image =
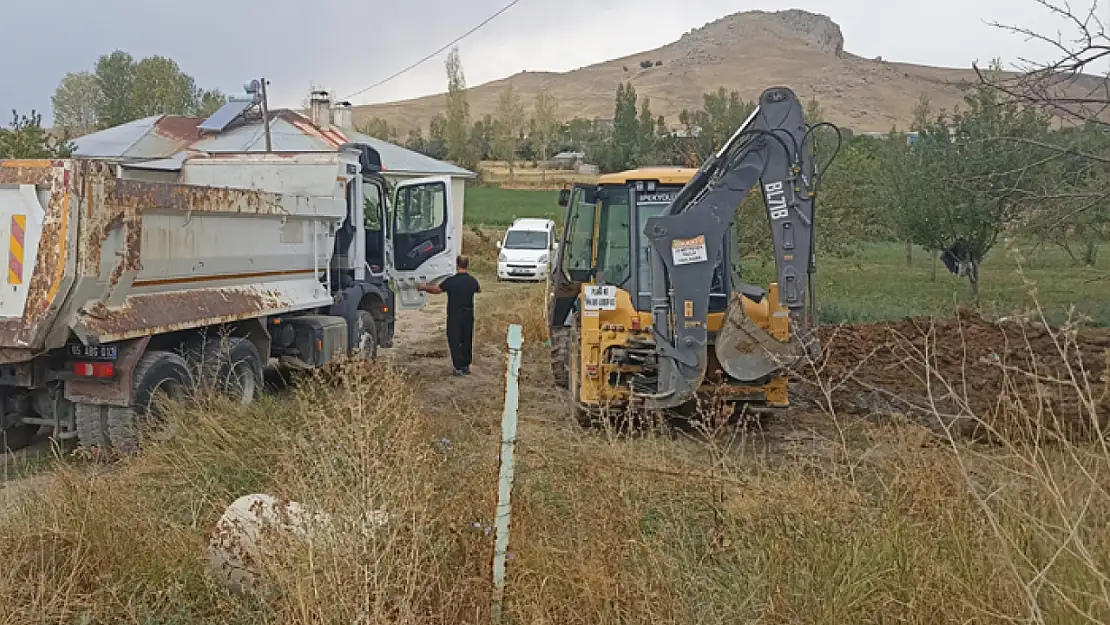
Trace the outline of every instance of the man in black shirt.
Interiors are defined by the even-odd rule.
[[[480,292],[480,286],[477,280],[468,273],[468,257],[461,255],[456,259],[457,273],[445,279],[438,285],[419,284],[417,290],[433,294],[445,293],[448,295],[446,332],[455,375],[469,375],[472,361],[472,344],[474,317],[474,295]]]

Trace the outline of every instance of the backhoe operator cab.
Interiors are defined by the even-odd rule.
[[[606,407],[669,409],[691,405],[699,393],[710,391],[726,400],[771,408],[788,406],[787,371],[811,344],[812,310],[807,310],[805,294],[814,271],[812,229],[817,170],[809,154],[810,129],[805,124],[800,103],[789,88],[765,90],[759,107],[723,148],[700,168],[649,167],[600,176],[597,185],[577,184],[560,192],[559,204],[566,208],[562,243],[552,271],[550,305],[553,374],[557,384],[569,390],[575,415],[584,424]],[[734,227],[735,213],[751,189],[759,183],[772,230],[779,279],[765,288],[741,283]]]

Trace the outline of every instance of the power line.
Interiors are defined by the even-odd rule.
[[[396,78],[426,62],[475,32],[520,2],[522,0],[513,0],[495,13],[462,35],[453,40],[434,52],[426,56],[415,63],[395,73],[380,81],[358,91],[342,99],[348,100],[359,95],[384,84]]]

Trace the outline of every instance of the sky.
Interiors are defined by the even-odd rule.
[[[163,0],[54,0],[48,3],[14,2],[4,8],[3,43],[8,52],[0,57],[0,125],[6,125],[11,110],[41,112],[46,126],[52,122],[51,97],[60,79],[69,71],[91,70],[98,56],[121,48],[137,58],[158,54],[172,58],[203,87],[237,94],[251,78],[267,77],[271,107],[298,106],[313,85],[322,86],[341,99],[383,79],[445,45],[505,6],[509,0],[411,0],[385,3],[380,0],[191,0],[182,3]],[[1032,0],[655,0],[523,0],[458,44],[467,81],[472,86],[527,70],[564,71],[665,45],[710,21],[738,11],[798,8],[829,16],[842,27],[847,51],[869,58],[881,55],[885,60],[964,68],[976,61],[1056,58],[1051,49],[988,24],[993,21],[1051,32],[1061,25]],[[412,71],[351,100],[356,104],[388,101],[442,92],[446,89],[445,51]],[[1099,16],[1110,23],[1110,0],[1100,0]],[[1088,7],[1093,0],[1071,0],[1073,5]]]

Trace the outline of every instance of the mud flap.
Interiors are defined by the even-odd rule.
[[[715,339],[714,346],[717,358],[722,368],[731,377],[742,382],[755,382],[797,362],[805,354],[802,342],[792,336],[788,342],[780,342],[749,319],[744,312],[741,297],[734,297],[730,303],[725,320]]]

